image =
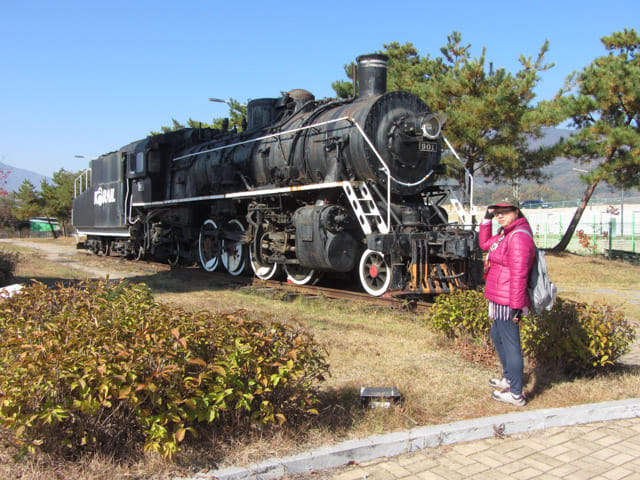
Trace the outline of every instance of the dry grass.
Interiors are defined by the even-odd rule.
[[[37,480],[83,480],[111,480],[122,479],[145,480],[168,480],[173,477],[188,474],[185,470],[179,468],[160,458],[142,455],[138,461],[124,462],[112,458],[104,454],[98,454],[73,462],[66,462],[52,459],[42,455],[17,462],[7,455],[7,451],[0,448],[0,476],[4,479]]]
[[[547,261],[551,279],[557,284],[560,296],[574,300],[590,303],[599,302],[606,303],[625,311],[628,317],[640,321],[640,266],[620,261],[610,261],[600,257],[584,257],[573,254],[565,253],[562,254],[547,254]]]
[[[120,262],[116,259],[92,257],[94,268],[114,266],[136,270],[135,281],[144,281],[153,289],[158,300],[175,303],[195,310],[205,309],[228,312],[243,308],[257,317],[268,317],[284,320],[296,319],[305,323],[318,341],[326,346],[332,374],[322,386],[323,404],[319,418],[307,425],[290,426],[276,431],[256,432],[251,436],[224,443],[216,442],[214,434],[199,445],[190,445],[171,465],[147,456],[128,464],[103,458],[55,467],[40,459],[13,464],[4,453],[0,476],[26,478],[169,478],[184,469],[247,464],[270,457],[285,455],[348,439],[424,425],[443,423],[510,412],[515,408],[490,400],[487,379],[499,371],[495,355],[446,342],[426,327],[422,315],[320,298],[300,298],[284,302],[281,295],[247,286],[228,284],[228,277],[182,268],[172,270],[165,267]],[[571,255],[549,255],[547,259],[553,281],[559,285],[561,296],[589,302],[597,297],[624,309],[631,318],[639,319],[640,267]],[[549,408],[636,397],[640,397],[639,368],[626,368],[593,378],[530,378],[526,389],[535,393],[526,409]],[[16,274],[23,279],[35,277],[44,280],[85,278],[66,264],[54,266],[42,255],[25,254]],[[363,386],[397,386],[404,397],[402,404],[389,409],[362,410],[359,403],[359,388]],[[58,469],[67,474],[56,477]]]

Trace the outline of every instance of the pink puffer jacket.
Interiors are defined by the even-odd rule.
[[[486,279],[485,290],[485,297],[494,302],[501,305],[507,305],[514,309],[522,309],[530,305],[527,290],[528,276],[534,262],[536,250],[535,244],[531,236],[524,232],[515,232],[515,230],[526,230],[531,234],[531,228],[526,218],[518,218],[504,229],[504,238],[493,251],[489,251],[495,243],[499,241],[501,234],[492,236],[492,223],[487,221],[480,225],[479,234],[479,244],[482,249],[489,252],[488,259],[490,266]]]

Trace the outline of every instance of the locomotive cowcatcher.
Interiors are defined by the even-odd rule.
[[[151,257],[175,264],[181,261],[198,261],[207,272],[222,268],[233,276],[249,271],[264,280],[284,275],[295,284],[313,283],[323,275],[353,276],[368,294],[432,294],[476,286],[480,255],[474,230],[450,223],[443,205],[449,194],[442,178],[443,126],[447,118],[430,110],[419,97],[402,91],[386,92],[387,56],[376,54],[358,56],[358,95],[349,100],[317,99],[306,90],[292,90],[278,98],[263,98],[248,102],[246,127],[242,130],[189,128],[148,137],[91,161],[90,168],[77,179],[72,221],[86,248],[101,254],[117,254],[131,258]]]

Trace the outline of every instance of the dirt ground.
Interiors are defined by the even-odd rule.
[[[0,239],[0,246],[4,243],[10,243],[15,245],[40,251],[44,254],[47,260],[53,261],[66,264],[66,266],[85,273],[92,278],[103,278],[107,276],[112,279],[130,278],[138,276],[143,270],[152,271],[159,271],[170,267],[157,264],[150,264],[143,262],[134,263],[129,262],[121,268],[117,268],[118,264],[114,262],[91,262],[91,257],[96,257],[92,253],[86,250],[77,249],[72,245],[64,243],[44,242],[39,242],[26,239],[19,239],[10,238],[6,239]],[[103,263],[99,266],[97,263]]]

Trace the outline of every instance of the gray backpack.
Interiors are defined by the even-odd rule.
[[[529,276],[527,289],[531,305],[531,310],[537,314],[541,314],[544,310],[551,311],[553,307],[557,293],[557,287],[550,281],[544,252],[536,248],[536,254],[532,268]],[[523,232],[532,237],[530,232],[523,229],[513,231],[510,237],[517,232]]]

